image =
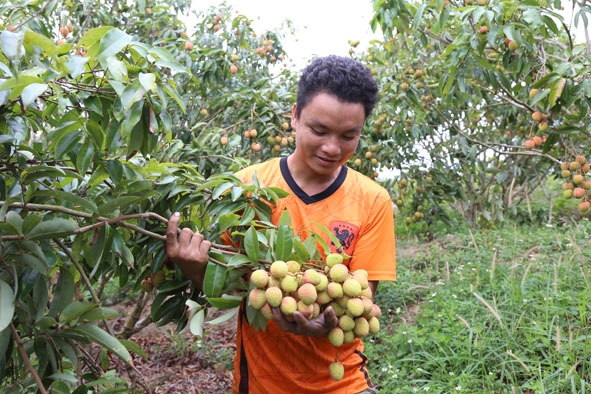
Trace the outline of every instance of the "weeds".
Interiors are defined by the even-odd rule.
[[[383,307],[382,328],[378,335],[366,341],[366,352],[372,361],[370,365],[372,376],[385,393],[425,392],[434,393],[591,393],[591,304],[591,255],[590,248],[591,224],[586,220],[568,228],[547,226],[530,227],[514,226],[479,231],[468,229],[425,245],[412,240],[398,240],[398,282],[381,284],[375,301]]]

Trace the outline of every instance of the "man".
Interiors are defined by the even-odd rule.
[[[245,182],[249,182],[255,172],[262,186],[282,188],[291,194],[277,202],[273,218],[276,222],[284,209],[289,210],[295,234],[305,238],[311,231],[321,235],[318,225],[328,228],[341,242],[344,253],[351,257],[345,261],[351,272],[361,268],[367,271],[371,289],[375,295],[379,280],[395,280],[395,242],[392,204],[388,192],[377,183],[344,165],[356,150],[365,121],[375,106],[377,95],[377,85],[367,68],[350,57],[330,56],[316,59],[304,69],[298,84],[298,96],[292,110],[291,124],[296,136],[296,148],[289,157],[277,158],[245,168],[236,174]],[[291,321],[286,320],[278,309],[274,309],[274,320],[269,321],[265,331],[258,331],[248,324],[245,313],[240,313],[237,332],[237,349],[234,364],[233,393],[287,393],[332,393],[336,394],[377,393],[367,371],[368,360],[363,354],[363,344],[360,338],[336,348],[327,339],[327,333],[339,323],[334,310],[329,306],[320,316],[309,321],[297,311]],[[184,228],[177,237],[179,214],[170,219],[167,231],[167,254],[197,286],[202,286],[210,243],[199,234]],[[338,359],[345,367],[344,379],[335,382],[329,375],[328,367],[338,353]]]

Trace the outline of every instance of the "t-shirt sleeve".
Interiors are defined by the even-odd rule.
[[[349,263],[350,270],[365,269],[368,273],[368,279],[371,281],[385,280],[392,281],[396,280],[396,260],[395,243],[394,220],[393,208],[391,200],[385,191],[379,195],[371,208],[367,225],[362,228],[359,238],[354,250],[353,255]]]

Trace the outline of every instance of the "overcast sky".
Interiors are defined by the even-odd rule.
[[[297,32],[295,36],[287,36],[282,41],[285,49],[296,65],[303,65],[315,55],[323,56],[330,54],[347,55],[350,47],[347,40],[360,40],[360,48],[366,49],[370,39],[379,36],[372,32],[369,23],[373,13],[372,0],[303,0],[293,1],[269,0],[226,0],[227,4],[231,5],[234,10],[252,19],[255,32],[262,33],[267,29],[272,30],[279,30],[283,23],[287,19],[291,20]],[[193,8],[200,10],[206,10],[211,6],[221,3],[215,0],[193,0]]]

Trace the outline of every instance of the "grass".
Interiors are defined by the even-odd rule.
[[[380,283],[376,301],[382,308],[381,328],[379,334],[365,339],[372,377],[385,393],[429,392],[436,393],[591,393],[591,224],[584,220],[577,224],[562,227],[542,226],[511,226],[490,230],[469,229],[425,243],[410,239],[397,239],[398,282]]]

